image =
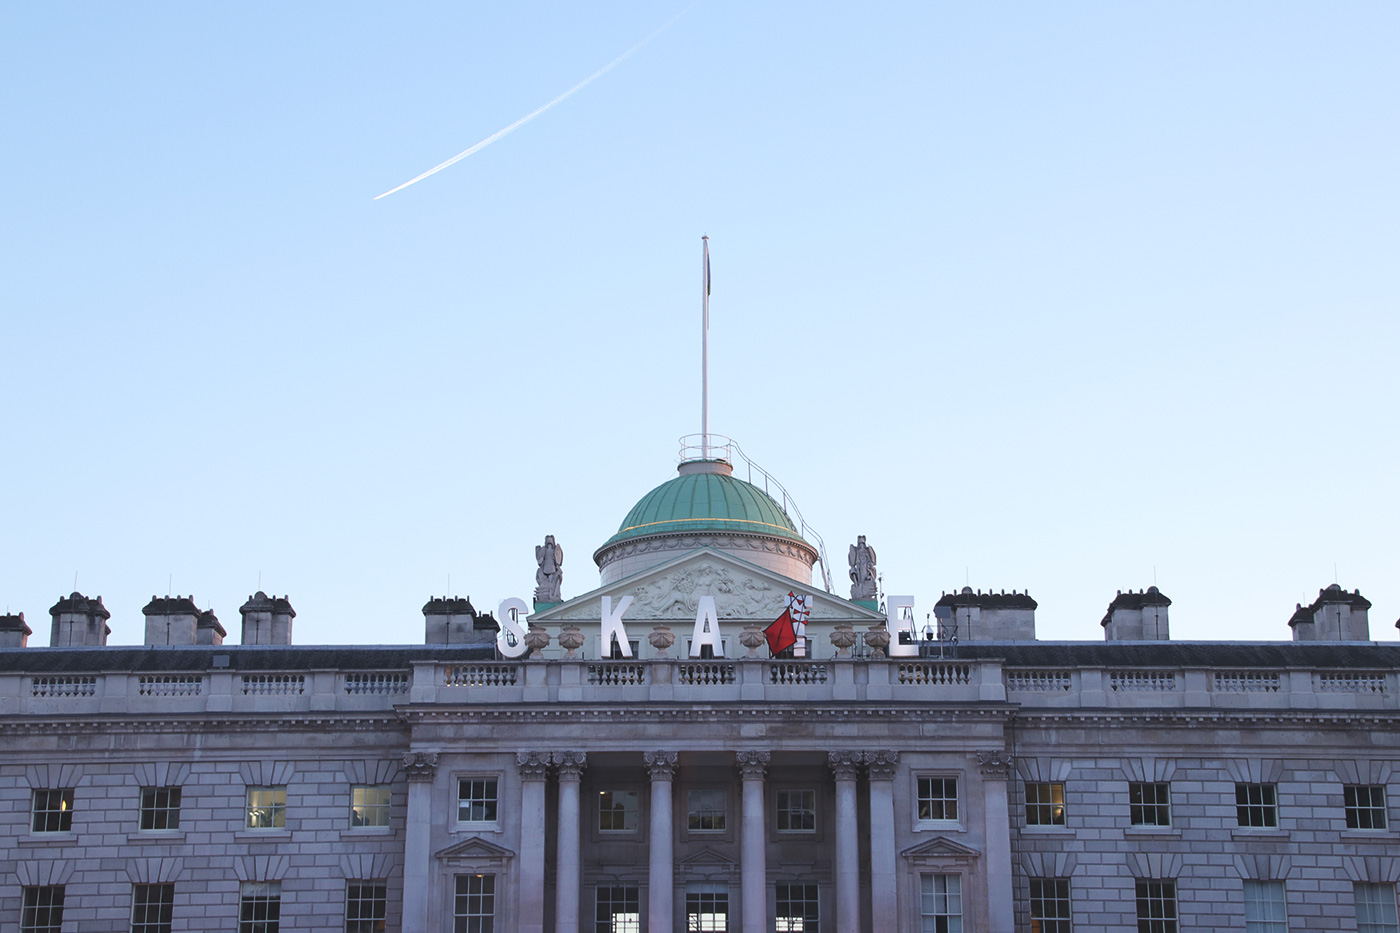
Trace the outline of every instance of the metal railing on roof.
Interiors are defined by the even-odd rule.
[[[734,440],[726,436],[714,434],[690,434],[680,438],[680,462],[703,460],[721,460],[734,466],[737,458],[743,462],[747,471],[747,482],[757,486],[753,475],[761,476],[764,492],[779,502],[785,515],[794,522],[803,538],[816,545],[824,588],[829,593],[833,591],[830,564],[823,538],[805,520],[796,503],[784,487],[770,474],[745,454]]]

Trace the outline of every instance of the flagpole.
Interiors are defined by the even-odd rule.
[[[708,243],[708,236],[702,236],[703,252],[702,287],[702,453],[703,459],[709,459],[708,402],[708,310],[710,283]]]

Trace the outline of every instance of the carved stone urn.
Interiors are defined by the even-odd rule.
[[[585,638],[577,624],[567,624],[562,626],[558,638],[560,646],[566,649],[565,659],[575,659],[577,649],[583,645]]]
[[[883,622],[870,625],[868,630],[864,635],[864,642],[872,649],[874,657],[885,657],[886,649],[890,642],[890,634]]]
[[[758,658],[757,649],[767,640],[759,624],[755,622],[751,622],[746,625],[738,637],[739,642],[748,650],[747,658]]]
[[[668,657],[667,650],[674,645],[676,637],[669,626],[664,623],[659,623],[653,626],[653,630],[648,636],[649,643],[657,653],[657,657]]]
[[[523,641],[536,655],[549,645],[551,637],[545,627],[536,623],[531,623],[527,632],[523,637]]]
[[[858,637],[854,632],[852,624],[848,622],[840,622],[834,628],[829,637],[831,642],[838,650],[837,657],[850,657],[850,648],[856,643]]]

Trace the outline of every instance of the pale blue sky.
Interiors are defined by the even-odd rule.
[[[484,609],[533,589],[533,547],[552,532],[565,548],[565,596],[597,586],[591,554],[644,492],[673,475],[677,437],[699,428],[699,236],[712,236],[711,430],[731,435],[789,488],[845,573],[845,547],[863,533],[878,550],[887,592],[915,594],[920,619],[949,587],[1030,589],[1042,637],[1101,639],[1099,620],[1116,589],[1161,585],[1177,638],[1287,638],[1290,610],[1336,578],[1372,599],[1372,637],[1394,641],[1400,606],[1396,360],[1400,234],[1400,6],[1394,3],[698,3],[653,42],[569,100],[460,164],[380,202],[370,199],[479,141],[588,77],[685,5],[603,1],[591,4],[11,3],[0,6],[0,170],[9,183],[0,228],[0,425],[0,607],[22,612],[46,645],[49,605],[73,588],[105,597],[117,643],[140,643],[144,602],[171,589],[215,610],[236,641],[239,604],[259,586],[292,599],[299,643],[421,642],[421,603],[451,587]]]

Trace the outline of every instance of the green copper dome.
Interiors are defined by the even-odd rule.
[[[729,475],[729,465],[720,461],[683,463],[681,474],[647,493],[627,514],[617,532],[599,550],[628,539],[659,534],[698,535],[720,533],[758,534],[804,541],[795,526],[776,501],[760,488]]]

